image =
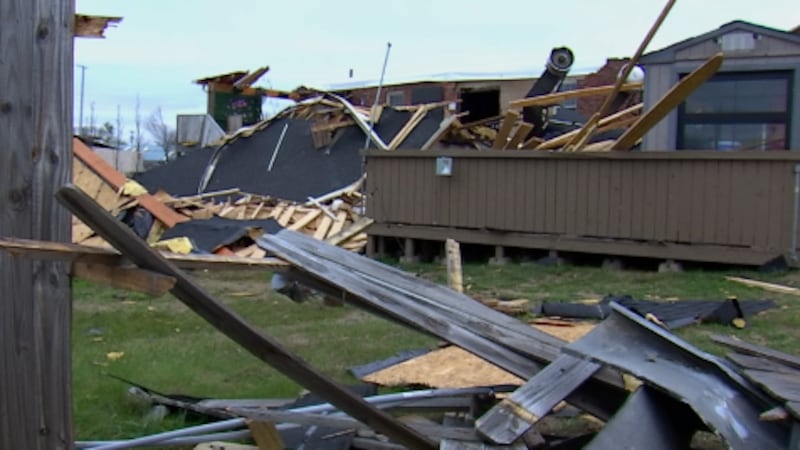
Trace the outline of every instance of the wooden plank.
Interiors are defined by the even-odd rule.
[[[715,342],[733,348],[738,351],[743,353],[757,355],[786,365],[796,369],[800,369],[800,357],[784,353],[770,348],[747,342],[731,337],[713,334],[710,339]]]
[[[348,215],[347,211],[342,211],[336,212],[336,218],[333,222],[331,227],[328,232],[328,235],[333,236],[340,232],[345,226]]]
[[[297,207],[294,205],[292,205],[287,208],[283,212],[277,219],[278,223],[283,227],[286,227],[289,223],[293,216]]]
[[[620,136],[612,147],[616,150],[629,150],[651,129],[679,105],[692,93],[714,74],[721,67],[723,60],[723,53],[718,53],[688,75],[684,77],[669,90],[663,97]]]
[[[93,197],[97,203],[101,205],[105,209],[110,212],[112,212],[114,208],[119,202],[120,197],[120,193],[111,188],[109,185],[104,183],[100,187],[97,194]]]
[[[439,127],[422,146],[419,150],[428,150],[441,139],[457,120],[459,116],[457,115],[450,115],[442,120]]]
[[[107,27],[111,25],[115,26],[122,21],[122,17],[106,16],[94,16],[79,14],[75,14],[73,21],[73,29],[74,37],[81,38],[105,38],[104,33]]]
[[[125,183],[127,179],[124,175],[117,171],[96,154],[79,139],[74,138],[72,148],[75,157],[79,158],[93,170],[115,190],[120,189]],[[162,203],[149,194],[145,194],[138,197],[141,205],[155,216],[154,217],[162,222],[169,228],[174,226],[179,223],[189,220],[188,217],[179,214]]]
[[[640,112],[643,108],[643,104],[640,103],[603,118],[598,121],[598,129],[606,129],[626,116]],[[566,144],[573,138],[580,133],[580,129],[579,129],[561,135],[541,143],[534,148],[540,150],[557,148]]]
[[[89,195],[95,199],[100,189],[106,183],[101,178],[79,160],[75,157],[74,161],[76,166],[80,166],[81,170],[78,176],[73,178],[73,182],[77,185]]]
[[[259,450],[284,450],[285,447],[278,431],[273,423],[264,421],[247,420],[247,425],[253,438],[256,443]]]
[[[362,217],[347,228],[335,234],[332,233],[326,240],[326,242],[332,245],[338,245],[344,242],[360,233],[372,224],[375,221],[367,217]]]
[[[732,276],[725,276],[727,280],[748,286],[763,289],[772,292],[789,295],[795,295],[800,296],[800,288],[791,287],[775,283],[766,282],[742,277]]]
[[[461,261],[461,255],[459,243],[452,239],[448,239],[445,244],[446,254],[447,268],[448,284],[450,288],[458,292],[463,292],[463,275]]]
[[[270,210],[269,218],[272,218],[276,220],[280,217],[288,205],[284,202],[281,202],[276,205]],[[225,211],[225,209],[222,210]],[[222,213],[219,214],[222,215]]]
[[[765,370],[774,372],[790,374],[800,378],[800,370],[790,367],[778,362],[762,357],[754,356],[742,353],[733,352],[726,355],[726,358],[743,368],[748,369]]]
[[[0,238],[0,249],[14,256],[47,260],[80,262],[101,264],[111,266],[120,266],[126,263],[125,259],[113,249],[57,242],[10,238]],[[193,269],[218,269],[225,268],[229,269],[246,268],[261,270],[281,270],[287,267],[286,263],[274,258],[255,260],[249,258],[227,257],[215,255],[183,255],[166,252],[161,252],[163,256],[180,268]]]
[[[388,146],[388,150],[395,150],[400,146],[422,120],[427,113],[428,109],[423,106],[420,106],[405,125],[398,132],[390,142]]]
[[[583,127],[580,133],[574,137],[565,147],[570,147],[572,143],[575,143],[575,151],[580,150],[583,146],[591,137],[597,128],[598,124],[598,120],[608,114],[626,80],[636,66],[640,58],[653,38],[656,32],[661,26],[676,2],[676,0],[668,0],[666,4],[633,55],[627,62],[617,77],[616,81],[612,90],[607,96],[597,112]]]
[[[289,226],[288,229],[296,231],[302,229],[308,225],[312,222],[323,213],[320,209],[316,209],[311,211],[307,213],[301,218]]]
[[[502,123],[491,148],[497,150],[505,148],[509,136],[514,126],[521,115],[519,112],[512,110],[508,110],[505,115]]]
[[[561,92],[557,92],[550,94],[516,100],[509,103],[509,108],[520,108],[534,106],[539,106],[556,105],[566,100],[581,98],[590,96],[607,95],[611,93],[614,89],[613,85],[584,88]],[[643,83],[638,82],[634,83],[626,83],[619,87],[619,92],[626,92],[641,91],[643,88]]]
[[[123,267],[116,267],[102,264],[77,262],[72,265],[72,276],[122,289],[126,289],[146,294],[152,297],[158,297],[166,294],[175,284],[176,279],[153,272],[135,268]]]
[[[323,240],[325,239],[332,224],[333,220],[329,217],[325,215],[314,233],[313,237],[318,240]]]
[[[601,366],[597,363],[571,356],[562,354],[535,376],[477,420],[476,427],[481,434],[493,442],[499,444],[510,444],[522,436],[536,423],[553,409],[560,402],[599,370]]]
[[[74,0],[0,0],[0,178],[0,234],[6,237],[41,239],[66,243],[70,241],[71,216],[53,200],[53,195],[58,187],[70,181],[73,167],[69,141],[73,131],[73,26]],[[63,449],[72,447],[74,436],[71,384],[71,312],[72,300],[68,264],[60,261],[20,261],[4,252],[0,255],[0,401],[0,449]]]
[[[178,268],[149,247],[128,228],[102,210],[87,196],[73,186],[67,186],[58,190],[57,199],[75,215],[98,231],[103,237],[140,267],[177,278],[175,286],[171,291],[174,296],[183,302],[209,323],[257,357],[290,378],[363,423],[399,442],[414,448],[427,449],[436,448],[431,441],[398,422],[387,414],[346,389],[322,373],[318,372],[275,340],[256,329],[230,308],[210,295]]]
[[[512,136],[504,148],[509,149],[516,150],[527,136],[533,130],[534,126],[531,124],[526,122],[522,122],[517,128]]]
[[[783,401],[800,402],[800,378],[797,373],[792,374],[752,369],[746,369],[743,374],[754,383],[762,388],[774,398],[780,399]]]

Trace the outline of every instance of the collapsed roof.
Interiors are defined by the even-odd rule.
[[[424,114],[419,114],[419,108],[378,108],[374,114],[372,128],[373,138],[367,141],[369,110],[354,107],[341,98],[330,95],[303,102],[286,109],[272,118],[249,128],[244,129],[230,137],[218,148],[204,148],[139,175],[135,179],[152,192],[163,190],[173,195],[181,196],[237,188],[245,192],[270,196],[287,200],[304,201],[309,197],[316,197],[356,182],[362,175],[362,149],[369,148],[421,149],[439,129],[445,114],[445,104],[424,105]]]

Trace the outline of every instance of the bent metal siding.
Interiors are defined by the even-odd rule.
[[[794,203],[794,168],[800,161],[800,155],[793,152],[653,152],[553,153],[525,151],[457,151],[431,152],[409,151],[383,152],[371,151],[367,154],[367,214],[376,221],[369,231],[371,235],[440,240],[452,237],[464,242],[620,255],[750,264],[762,264],[775,257],[791,252]],[[453,176],[435,175],[436,157],[453,157]]]

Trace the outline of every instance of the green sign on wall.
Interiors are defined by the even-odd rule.
[[[244,126],[255,124],[262,120],[262,105],[263,97],[260,95],[245,95],[238,93],[214,92],[213,112],[212,115],[214,119],[223,129],[227,129],[227,125],[228,117],[235,115],[241,115]]]

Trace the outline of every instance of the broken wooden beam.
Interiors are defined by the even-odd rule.
[[[450,288],[460,293],[464,292],[463,279],[462,262],[461,257],[460,246],[458,242],[452,239],[447,239],[445,245],[447,272],[448,284]]]
[[[640,112],[643,108],[643,103],[638,104],[617,112],[599,120],[598,125],[601,129],[610,125],[630,114],[634,114]],[[578,129],[561,135],[541,143],[534,148],[538,150],[551,149],[559,147],[566,144],[581,131]]]
[[[428,150],[440,140],[457,120],[458,120],[459,116],[457,115],[451,115],[451,116],[444,118],[437,129],[423,145],[419,150]]]
[[[337,233],[332,233],[325,241],[333,245],[338,245],[350,239],[360,233],[372,224],[374,220],[367,217],[361,217],[349,227]]]
[[[647,111],[617,139],[613,146],[613,150],[631,150],[644,135],[684,101],[687,97],[718,71],[722,64],[724,58],[722,53],[717,53],[696,69],[676,83],[660,100]]]
[[[493,143],[492,148],[496,150],[503,149],[507,143],[508,137],[517,121],[520,117],[520,113],[513,110],[508,110],[505,115],[502,123]]]
[[[508,397],[496,405],[488,412],[478,419],[476,425],[479,432],[493,442],[499,444],[510,444],[525,434],[529,429],[596,372],[601,368],[600,364],[568,355],[561,355]]]
[[[0,238],[0,249],[19,256],[49,260],[62,260],[106,265],[112,267],[123,266],[128,263],[127,259],[113,249],[58,242],[10,238]],[[236,269],[243,268],[263,270],[283,270],[289,267],[286,263],[276,258],[257,259],[196,254],[183,255],[162,251],[161,255],[177,266],[184,269],[203,269],[226,268]]]
[[[541,106],[556,105],[566,100],[598,95],[606,95],[612,92],[614,88],[613,84],[607,86],[591,87],[562,92],[557,92],[550,94],[516,100],[508,104],[512,108],[519,108],[533,106]],[[635,83],[625,83],[620,88],[620,92],[638,91],[643,89],[643,83],[637,82]]]
[[[176,284],[170,292],[209,323],[255,356],[374,430],[380,432],[402,444],[415,448],[432,450],[436,448],[432,441],[399,422],[394,418],[370,404],[312,367],[271,337],[259,331],[233,310],[209,294],[176,266],[154,251],[131,230],[111,216],[81,190],[70,184],[61,188],[56,195],[58,201],[106,240],[140,267],[176,278]]]
[[[106,284],[119,289],[126,289],[146,294],[152,297],[158,297],[166,294],[175,285],[175,278],[154,272],[132,267],[116,267],[95,263],[75,262],[72,266],[72,276],[99,283]]]
[[[526,122],[522,122],[516,130],[504,148],[509,149],[516,150],[523,142],[533,129],[534,125]]]
[[[754,287],[777,293],[791,295],[800,295],[800,289],[795,287],[787,286],[779,284],[767,282],[741,277],[732,276],[725,276],[727,280],[742,284],[750,287]]]
[[[73,36],[80,38],[105,38],[104,33],[109,26],[115,26],[121,22],[124,18],[115,16],[99,16],[79,14],[75,14],[73,22]]]

